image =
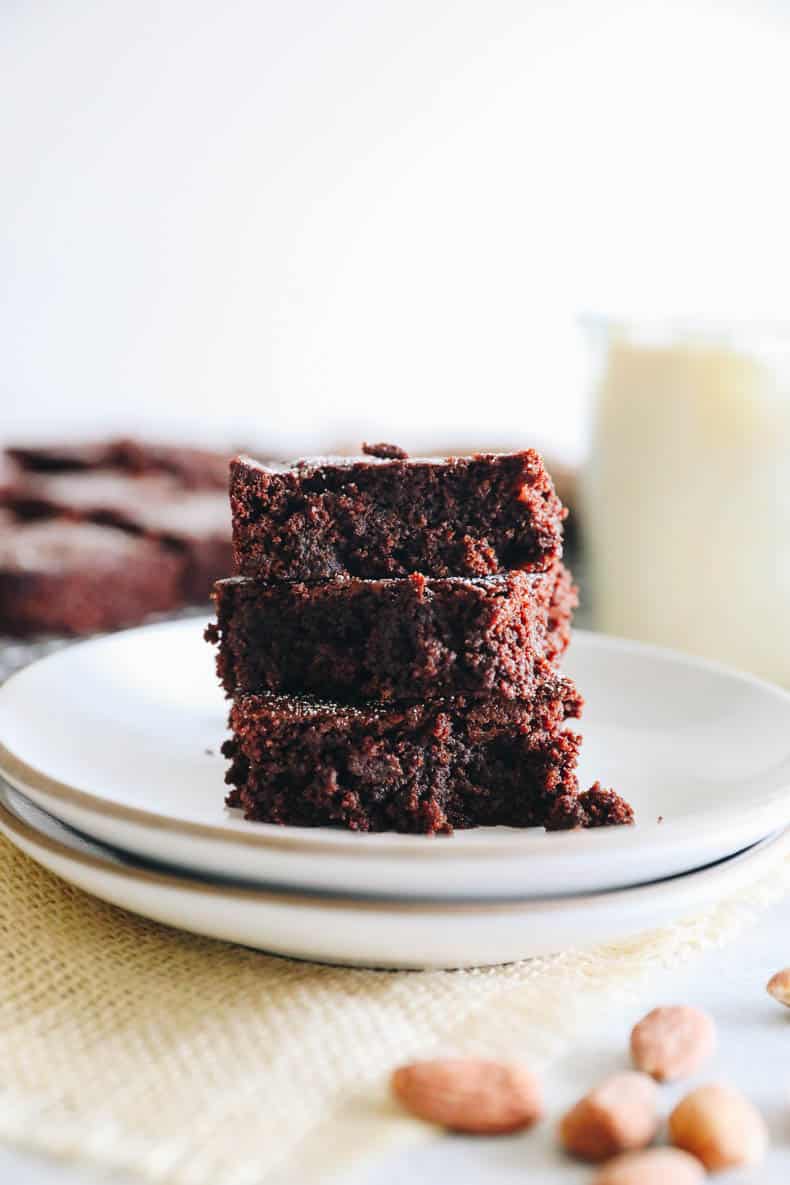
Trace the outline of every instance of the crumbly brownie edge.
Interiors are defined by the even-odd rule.
[[[615,825],[629,825],[635,823],[635,814],[631,805],[614,790],[603,788],[597,780],[590,789],[577,795],[561,795],[555,801],[547,818],[546,825],[547,830],[567,830]]]
[[[569,567],[558,561],[552,569],[555,575],[552,586],[547,618],[545,645],[545,657],[550,665],[557,664],[566,651],[571,641],[573,617],[579,605],[579,591]]]

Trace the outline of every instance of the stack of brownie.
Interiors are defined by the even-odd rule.
[[[571,827],[631,821],[631,809],[612,792],[596,787],[580,794],[576,771],[580,737],[564,725],[581,712],[582,698],[557,666],[569,640],[576,591],[561,558],[564,511],[539,455],[533,451],[442,459],[410,459],[394,446],[378,445],[359,458],[304,460],[289,466],[263,465],[243,456],[232,462],[230,491],[237,576],[217,582],[214,593],[218,621],[207,629],[207,639],[218,644],[217,671],[231,701],[228,782],[233,788],[227,800],[250,819],[307,826],[336,825],[362,831],[444,832],[480,825]]]
[[[228,454],[210,450],[121,439],[68,445],[16,447],[0,452],[0,632],[19,636],[44,634],[81,634],[136,624],[152,613],[170,611],[195,603],[205,603],[215,579],[232,571],[230,515],[227,500]]]

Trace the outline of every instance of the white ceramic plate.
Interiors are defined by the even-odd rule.
[[[595,891],[650,881],[702,866],[747,847],[790,820],[790,695],[778,688],[707,663],[633,643],[577,632],[566,665],[587,699],[581,777],[586,786],[597,778],[621,791],[637,809],[638,827],[549,834],[541,830],[480,829],[445,837],[370,835],[249,823],[224,807],[223,760],[219,753],[228,708],[214,676],[212,649],[201,640],[201,622],[185,620],[154,625],[74,645],[17,672],[0,689],[0,773],[36,803],[86,834],[148,858],[209,874],[342,892],[478,899]]]
[[[723,896],[737,894],[790,852],[790,831],[764,840],[746,851],[708,868],[649,886],[577,897],[488,903],[383,901],[281,892],[202,879],[146,865],[78,835],[9,788],[0,788],[0,831],[37,862],[78,887],[106,901],[168,925],[290,957],[376,968],[421,969],[489,965],[619,939],[692,915]]]

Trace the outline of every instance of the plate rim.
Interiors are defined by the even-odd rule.
[[[624,832],[675,834],[675,843],[692,844],[695,840],[682,820],[648,820],[625,827],[614,826],[585,831],[546,832],[534,827],[489,837],[482,829],[473,829],[474,843],[452,844],[453,836],[400,834],[395,832],[367,833],[249,822],[245,831],[222,823],[204,823],[110,800],[62,781],[32,766],[0,741],[0,772],[20,793],[38,793],[92,814],[131,825],[192,838],[266,849],[345,855],[364,844],[368,851],[408,858],[472,859],[497,855],[523,855],[540,832],[540,844],[550,843],[558,850],[577,851],[622,843]],[[728,665],[649,643],[581,629],[574,631],[574,638],[593,650],[610,648],[724,676],[785,701],[790,712],[790,690]],[[79,649],[95,648],[143,633],[194,629],[198,617],[153,623],[79,641],[34,661],[9,676],[0,687],[0,703],[17,681]],[[747,804],[728,813],[720,828],[728,831],[744,813],[754,817],[755,807]],[[787,783],[775,791],[769,805],[790,796],[790,771]]]
[[[0,832],[24,854],[8,833],[34,846],[42,847],[55,856],[119,879],[210,897],[333,910],[360,910],[368,913],[484,915],[528,914],[531,909],[563,911],[569,908],[619,903],[633,905],[642,897],[662,890],[685,889],[691,881],[707,880],[711,875],[725,876],[731,867],[771,853],[778,860],[790,854],[790,825],[766,836],[746,848],[700,868],[638,885],[565,896],[482,901],[408,900],[393,898],[372,898],[269,888],[211,881],[174,870],[141,867],[139,863],[114,863],[96,852],[78,850],[40,830],[16,813],[8,801],[7,790],[0,786]],[[56,824],[68,826],[53,815]],[[34,809],[49,814],[33,802]]]

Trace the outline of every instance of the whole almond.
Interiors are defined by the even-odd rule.
[[[767,984],[767,989],[768,993],[781,1003],[786,1006],[790,1007],[790,968],[786,968],[774,974]]]
[[[648,1150],[644,1152],[628,1153],[607,1163],[594,1178],[592,1185],[700,1185],[706,1175],[700,1161],[695,1157],[679,1149],[662,1147]]]
[[[543,1115],[542,1089],[536,1077],[523,1067],[511,1064],[473,1059],[439,1059],[413,1063],[396,1069],[391,1078],[391,1089],[400,1102],[415,1116],[455,1131],[480,1134],[498,1134],[516,1131],[531,1126]]]
[[[672,1143],[697,1157],[710,1172],[743,1165],[757,1165],[764,1159],[768,1141],[766,1125],[759,1111],[740,1092],[714,1083],[694,1090],[675,1107],[669,1118],[669,1132]]]
[[[560,1140],[565,1149],[573,1155],[592,1162],[605,1161],[619,1153],[646,1147],[655,1136],[659,1123],[657,1111],[657,1089],[652,1079],[642,1073],[624,1072],[610,1077],[582,1098],[561,1120],[559,1130]]]
[[[632,1060],[636,1068],[661,1082],[676,1080],[692,1073],[716,1050],[716,1032],[713,1020],[707,1013],[687,1005],[657,1007],[647,1014],[632,1030],[630,1042]]]

